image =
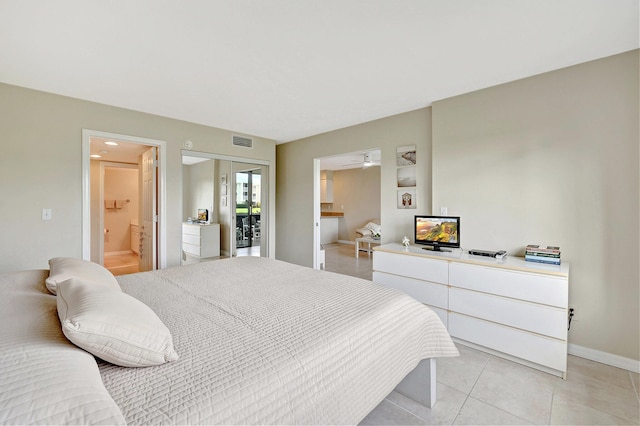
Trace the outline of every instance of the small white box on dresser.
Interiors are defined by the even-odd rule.
[[[439,315],[454,340],[539,369],[566,378],[567,364],[567,329],[569,264],[547,265],[525,262],[523,258],[509,256],[502,260],[470,255],[455,249],[450,253],[442,252],[427,252],[416,246],[405,247],[399,244],[388,244],[374,248],[373,277],[374,282],[401,290],[430,307]]]

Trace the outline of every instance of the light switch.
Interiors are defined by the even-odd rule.
[[[446,207],[441,207],[440,210],[440,214],[444,216],[446,216],[448,213],[448,208]]]
[[[52,218],[52,209],[48,208],[44,208],[43,210],[42,208],[42,220],[51,220]]]

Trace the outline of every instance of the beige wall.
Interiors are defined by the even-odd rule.
[[[82,257],[82,170],[81,153],[82,129],[88,129],[166,141],[166,152],[161,152],[167,159],[166,182],[167,200],[167,262],[169,266],[180,265],[182,206],[181,151],[185,139],[194,142],[193,150],[270,161],[271,181],[275,181],[275,141],[254,137],[254,149],[234,147],[230,141],[234,132],[46,93],[0,83],[0,223],[0,272],[45,267],[49,258],[57,256]],[[41,221],[41,208],[52,208],[54,218],[50,221]],[[275,227],[275,189],[271,188],[271,226]],[[270,253],[276,252],[273,239],[270,243]]]
[[[313,207],[313,159],[362,150],[381,148],[380,187],[380,218],[383,229],[382,242],[399,242],[404,235],[412,236],[413,214],[429,212],[431,207],[430,175],[431,149],[431,108],[424,108],[418,110],[307,138],[277,146],[277,185],[276,258],[311,267],[313,261]],[[414,144],[417,148],[417,210],[398,210],[396,205],[397,187],[396,147]]]
[[[333,193],[334,197],[333,210],[344,212],[344,217],[339,220],[339,240],[346,241],[355,241],[356,236],[355,229],[362,228],[368,221],[380,218],[381,203],[380,178],[380,167],[375,166],[364,169],[360,168],[334,171],[333,178]]]
[[[131,223],[138,224],[138,168],[126,168],[106,167],[104,170],[104,200],[129,200],[121,205],[121,208],[104,208],[104,225],[108,232],[104,234],[104,253],[126,251],[131,249]]]
[[[636,360],[640,359],[639,348],[639,132],[638,50],[440,101],[433,104],[433,207],[447,206],[450,214],[461,215],[461,239],[463,247],[494,250],[504,249],[513,254],[522,255],[527,243],[560,245],[563,261],[570,263],[570,303],[577,309],[568,339],[572,344]]]

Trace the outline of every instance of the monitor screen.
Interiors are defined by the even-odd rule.
[[[414,226],[414,240],[415,244],[419,244],[432,246],[434,250],[439,250],[439,247],[452,247],[456,248],[460,247],[460,218],[451,216],[416,215]]]

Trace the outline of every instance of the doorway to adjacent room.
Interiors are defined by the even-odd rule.
[[[351,245],[353,254],[357,228],[361,228],[370,221],[375,220],[379,221],[381,208],[381,184],[380,180],[381,160],[381,151],[378,147],[365,150],[314,159],[314,179],[313,184],[314,212],[314,223],[313,264],[315,269],[331,270],[335,267],[328,264],[333,258],[328,257],[325,248],[332,244]]]

